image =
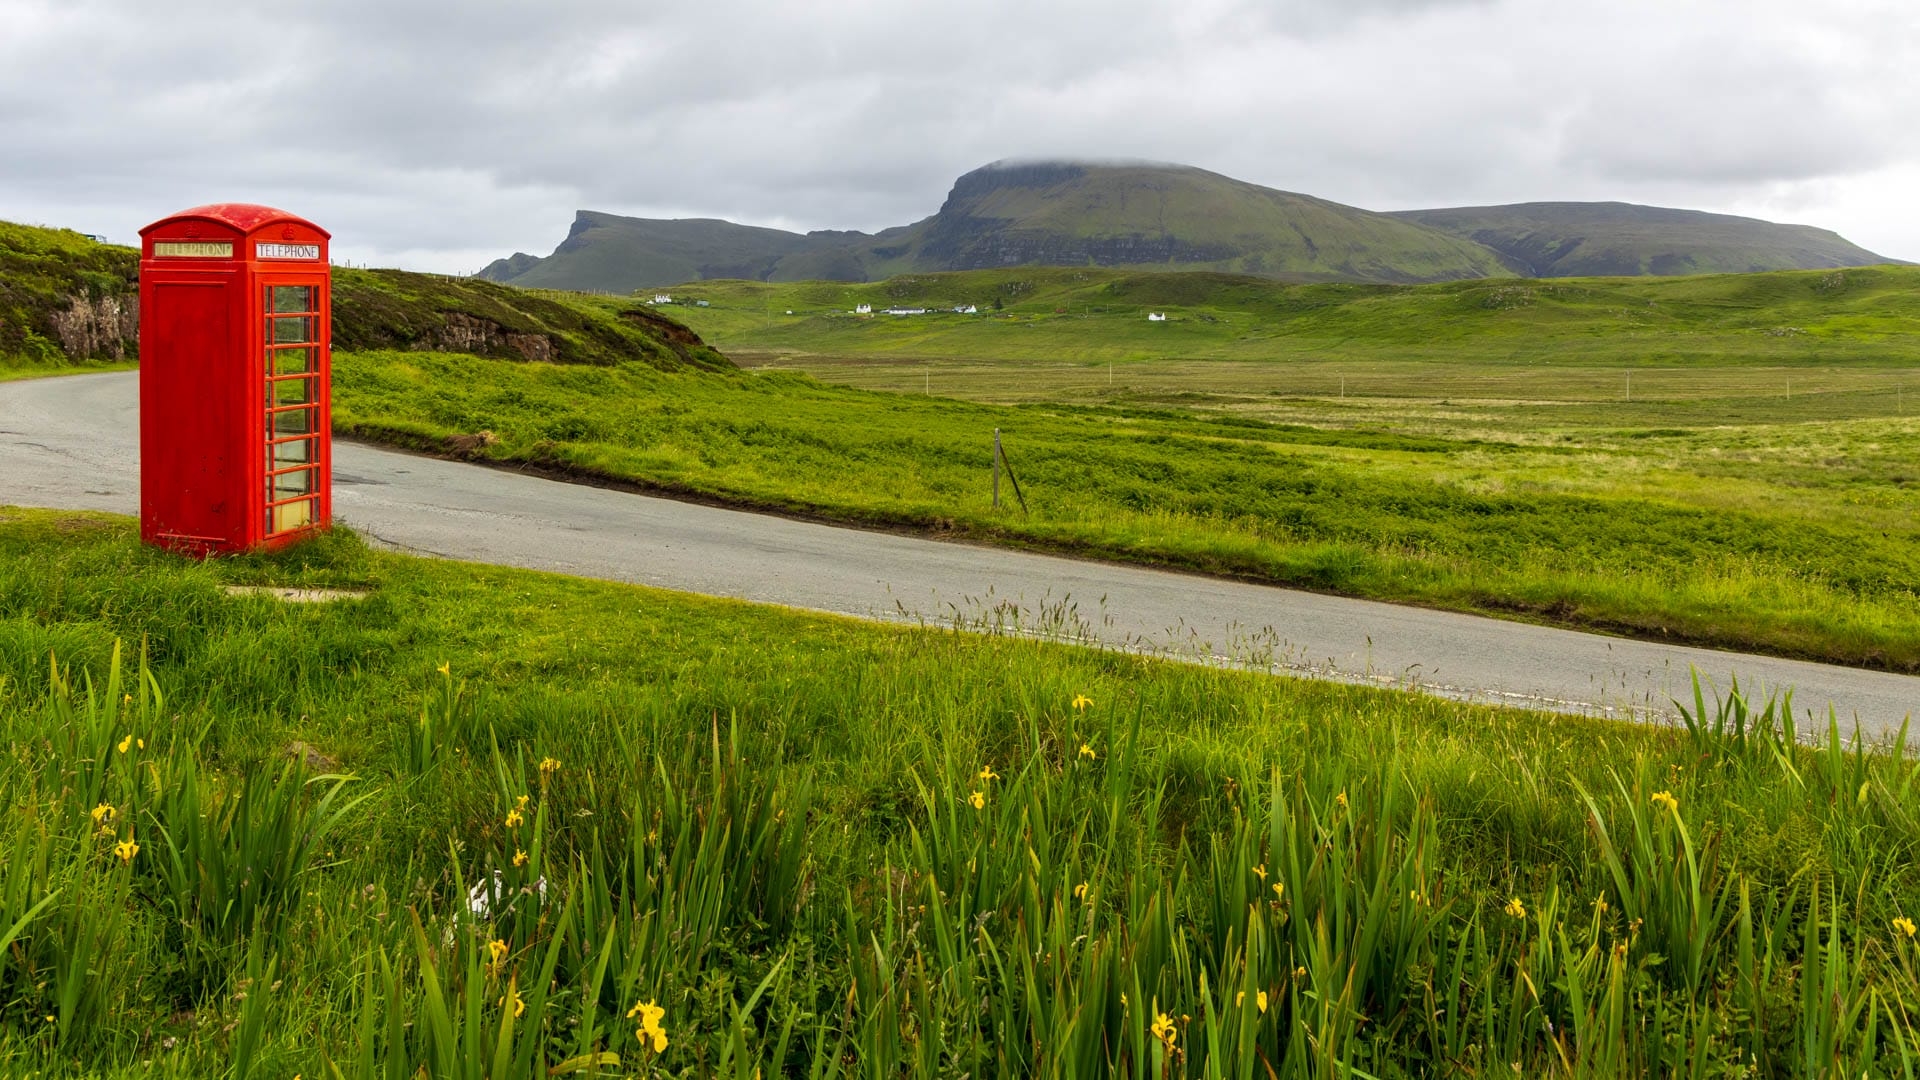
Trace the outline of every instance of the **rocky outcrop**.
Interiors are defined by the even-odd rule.
[[[75,360],[90,359],[122,360],[137,353],[138,329],[138,302],[136,296],[102,296],[96,299],[77,294],[71,298],[67,310],[49,313],[48,318],[55,335],[68,357]]]
[[[414,344],[417,351],[444,351],[497,356],[512,352],[529,361],[552,362],[554,358],[553,342],[546,335],[531,333],[514,333],[491,321],[457,312],[447,312],[443,328]]]

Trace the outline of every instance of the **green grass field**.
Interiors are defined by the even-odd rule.
[[[1908,756],[1796,745],[1769,717],[1707,702],[1697,729],[1653,729],[1181,665],[1005,637],[887,627],[581,580],[368,551],[347,533],[278,554],[196,563],[140,548],[128,519],[0,507],[0,800],[0,1063],[11,1074],[136,1076],[952,1075],[1155,1076],[1913,1076],[1920,1067],[1920,944],[1914,936],[1920,771]],[[226,587],[271,584],[346,591],[332,604],[290,604]]]
[[[1906,462],[1920,436],[1920,423],[1896,418],[1748,428],[1592,428],[1559,436],[1537,424],[1453,422],[1435,429],[1361,412],[1346,423],[1274,424],[1228,410],[985,403],[837,388],[785,373],[673,374],[635,365],[587,368],[387,352],[336,357],[335,419],[340,431],[435,450],[451,436],[492,430],[499,441],[478,454],[657,489],[837,518],[1214,572],[1346,593],[1903,670],[1920,668],[1916,496]],[[1031,512],[991,507],[991,432],[999,428]]]
[[[1204,273],[1141,274],[1093,269],[1033,268],[908,276],[870,284],[697,282],[670,289],[677,302],[663,309],[730,354],[1106,362],[1176,359],[1287,361],[1466,361],[1481,365],[1654,368],[1707,363],[1747,366],[1909,365],[1920,330],[1920,267],[1873,268],[1672,278],[1557,279],[1550,281],[1481,280],[1414,286],[1339,284],[1298,285]],[[928,315],[855,317],[851,311],[859,304],[929,306]],[[981,310],[970,317],[946,309],[970,303]],[[1147,322],[1148,313],[1166,314],[1167,322]]]

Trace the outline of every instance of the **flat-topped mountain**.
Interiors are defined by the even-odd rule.
[[[986,269],[1014,265],[1053,265],[1224,271],[1307,280],[1428,281],[1508,275],[1500,259],[1482,246],[1437,230],[1310,196],[1266,188],[1195,168],[1176,165],[1041,163],[991,165],[959,177],[939,212],[894,236],[868,245],[862,255],[869,278],[918,271]]]
[[[1802,225],[1784,225],[1751,218],[1614,202],[1544,202],[1498,206],[1406,211],[1390,216],[1431,226],[1485,245],[1504,256],[1522,275],[1534,277],[1672,275],[1850,267],[1890,262],[1830,231]]]
[[[580,210],[569,236],[545,259],[519,252],[480,271],[483,278],[522,285],[622,292],[706,279],[870,281],[905,273],[1047,265],[1232,272],[1299,281],[1426,282],[1490,277],[1692,273],[1855,266],[1889,261],[1824,230],[1705,213],[1608,203],[1537,203],[1514,206],[1378,213],[1180,165],[1040,161],[997,162],[959,177],[937,214],[874,234],[833,230],[802,234],[708,219],[652,220]]]
[[[741,225],[717,219],[640,219],[584,210],[578,212],[568,237],[545,259],[520,252],[487,266],[478,276],[524,286],[623,293],[646,287],[717,278],[768,280],[785,259],[809,254],[828,255],[871,238],[865,233],[829,232],[804,235],[776,229]],[[820,263],[822,270],[834,269],[831,256]]]

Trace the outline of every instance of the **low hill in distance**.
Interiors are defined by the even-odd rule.
[[[506,359],[588,364],[641,362],[662,370],[729,368],[733,365],[690,330],[642,304],[561,293],[538,293],[481,280],[387,270],[359,270],[336,267],[333,271],[334,346],[338,350],[447,351]],[[73,231],[0,222],[0,371],[123,363],[135,359],[138,351],[138,252],[133,248],[97,243]]]
[[[1807,226],[1778,224],[1750,218],[1622,203],[1541,202],[1503,206],[1407,211],[1390,215],[1423,224],[1481,243],[1502,255],[1524,275],[1532,277],[1679,275],[1854,267],[1890,261],[1849,242],[1832,231]]]
[[[1713,214],[1613,203],[1534,203],[1515,206],[1377,213],[1176,164],[1057,162],[996,162],[959,177],[939,211],[926,219],[871,235],[855,232],[793,233],[710,220],[665,221],[580,211],[567,238],[545,259],[521,252],[488,265],[478,276],[520,285],[620,292],[708,279],[874,281],[902,274],[1039,265],[1227,272],[1287,280],[1407,283],[1518,276],[1667,275],[1862,266],[1889,261],[1824,230]]]

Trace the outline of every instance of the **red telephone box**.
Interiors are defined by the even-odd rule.
[[[278,546],[331,523],[329,233],[285,211],[248,204],[217,204],[183,211],[144,228],[140,281],[141,531],[144,542],[198,555]]]

